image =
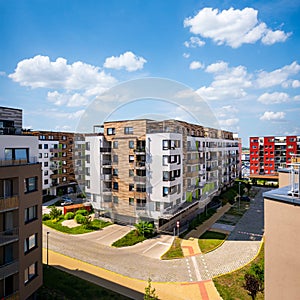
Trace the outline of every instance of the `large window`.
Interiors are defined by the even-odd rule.
[[[27,268],[25,269],[24,274],[24,282],[25,284],[32,280],[33,279],[37,276],[37,262],[36,262],[32,264]]]
[[[129,142],[129,147],[130,149],[134,149],[134,142],[135,141],[131,140]]]
[[[37,246],[37,233],[36,233],[34,234],[33,234],[27,238],[25,239],[24,244],[24,253],[27,253],[32,250],[36,248]]]
[[[24,179],[24,192],[27,193],[37,191],[38,187],[38,177],[32,177]]]
[[[29,149],[27,148],[6,148],[5,151],[5,160],[25,160],[28,162],[29,153]]]
[[[107,135],[115,135],[115,128],[107,128]]]
[[[37,206],[31,206],[33,207],[26,208],[25,210],[25,214],[24,218],[26,224],[27,223],[37,219]]]

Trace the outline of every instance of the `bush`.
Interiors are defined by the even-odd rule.
[[[64,218],[65,220],[69,220],[74,218],[74,213],[73,212],[69,212],[65,214]]]
[[[86,217],[80,214],[76,214],[74,220],[75,218],[75,221],[79,224],[83,224],[85,222],[86,218]]]
[[[49,214],[51,219],[55,219],[59,218],[62,214],[62,211],[61,210],[56,208],[57,207],[52,207]]]
[[[84,216],[88,216],[89,212],[88,211],[84,209],[81,209],[76,211],[76,215],[80,214],[80,215]]]
[[[46,221],[51,219],[50,215],[48,214],[44,214],[42,217],[42,221]]]

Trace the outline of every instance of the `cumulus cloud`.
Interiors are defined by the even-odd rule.
[[[278,112],[266,111],[260,118],[260,120],[267,121],[280,120],[284,119],[286,114],[283,112]]]
[[[207,100],[219,100],[229,98],[241,98],[246,96],[247,94],[245,89],[252,87],[251,76],[247,73],[247,69],[243,66],[231,67],[230,68],[226,62],[221,61],[210,65],[205,69],[205,71],[214,75],[214,79],[210,86],[204,86],[198,89],[197,92],[200,96],[202,96]]]
[[[226,128],[234,126],[238,124],[239,120],[238,118],[228,118],[230,119],[219,120],[219,123],[221,127],[226,127]]]
[[[106,58],[104,65],[105,68],[117,69],[121,69],[123,68],[130,72],[138,70],[143,69],[144,64],[148,61],[142,57],[138,57],[133,53],[129,51],[128,51],[123,54],[117,57],[113,56],[108,58]]]
[[[283,93],[276,92],[272,93],[265,93],[260,96],[257,100],[262,103],[265,104],[274,104],[283,103],[289,101],[289,96],[287,93]]]
[[[89,102],[88,98],[78,93],[71,94],[67,93],[66,94],[62,93],[57,92],[59,91],[56,91],[52,92],[48,92],[47,96],[48,100],[58,106],[60,106],[65,105],[69,107],[73,107],[84,106],[88,104]]]
[[[266,88],[278,85],[282,85],[284,87],[288,86],[288,82],[287,82],[290,76],[294,75],[299,73],[300,69],[300,65],[295,61],[294,62],[279,69],[277,69],[271,72],[261,71],[258,73],[256,82],[258,87],[261,88]]]
[[[203,41],[198,37],[190,37],[189,41],[185,41],[184,44],[184,46],[188,48],[192,48],[201,47],[205,45],[205,42]]]
[[[252,8],[247,7],[241,10],[232,8],[221,11],[220,10],[207,7],[202,9],[193,17],[186,18],[184,21],[184,27],[189,27],[191,33],[200,35],[203,38],[208,38],[213,40],[218,45],[227,45],[233,48],[237,48],[244,44],[252,44],[260,40],[264,45],[271,45],[278,42],[283,42],[288,38],[290,34],[280,30],[273,31],[264,23],[259,21],[257,15],[258,15],[258,11]]]
[[[300,81],[298,80],[293,80],[292,83],[292,87],[295,88],[299,88],[300,86]]]
[[[197,61],[194,61],[190,63],[189,69],[193,70],[200,69],[204,68],[204,66],[201,62]]]
[[[62,58],[58,58],[54,61],[50,61],[50,57],[38,55],[35,57],[23,60],[18,63],[14,73],[10,74],[9,77],[16,82],[23,86],[27,86],[33,88],[48,88],[72,90],[86,90],[95,86],[99,86],[107,88],[116,83],[116,79],[107,74],[98,67],[87,64],[79,61],[72,64],[68,64],[66,59]]]
[[[185,58],[189,58],[190,56],[190,54],[188,53],[183,53],[183,57]]]

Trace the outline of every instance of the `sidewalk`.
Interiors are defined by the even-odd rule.
[[[113,272],[87,263],[58,253],[53,251],[49,250],[49,265],[54,266],[83,279],[90,281],[101,286],[101,281],[106,280],[139,292],[143,295],[146,287],[148,283],[145,281],[127,277]],[[221,299],[211,279],[199,282],[186,282],[170,283],[152,282],[152,287],[156,289],[156,293],[159,297],[159,299],[164,300],[172,299],[177,300],[219,300]],[[43,263],[46,263],[46,249],[43,247]],[[135,299],[144,299],[142,297]]]
[[[217,211],[212,217],[207,220],[201,225],[199,226],[195,229],[189,232],[185,237],[185,239],[194,238],[198,239],[201,235],[211,228],[213,224],[219,220],[231,207],[231,206],[228,202],[226,205],[217,210]]]

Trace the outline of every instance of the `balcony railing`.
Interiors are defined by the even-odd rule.
[[[100,152],[103,153],[110,153],[111,152],[111,148],[107,147],[102,147],[104,148],[100,148]]]
[[[146,176],[134,176],[134,181],[137,183],[146,183]]]
[[[0,279],[6,278],[7,274],[14,274],[18,272],[19,270],[19,264],[18,260],[15,260],[11,262],[4,265],[0,266]]]
[[[101,180],[108,181],[110,181],[112,177],[112,175],[110,174],[102,174],[101,176]]]
[[[8,230],[0,232],[0,245],[4,245],[13,242],[18,241],[19,237],[18,233],[18,228],[13,228]]]
[[[4,210],[5,209],[11,209],[18,208],[19,204],[18,203],[18,196],[14,195],[16,196],[0,197],[0,211]]]
[[[24,159],[6,160],[0,159],[0,167],[3,166],[14,166],[30,164],[34,164],[38,163],[38,158],[36,157],[31,157],[28,159]]]

